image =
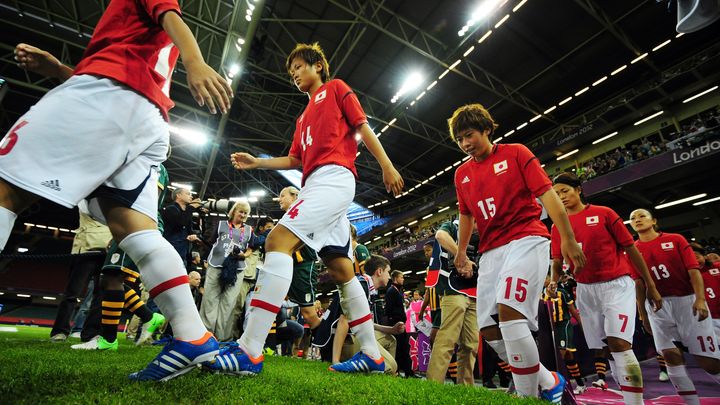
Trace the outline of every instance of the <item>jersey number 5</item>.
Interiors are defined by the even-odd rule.
[[[11,130],[0,142],[0,156],[6,155],[12,150],[16,143],[18,139],[17,131],[28,123],[27,121],[22,121]]]

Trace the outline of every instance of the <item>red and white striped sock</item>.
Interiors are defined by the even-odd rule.
[[[381,357],[377,342],[375,337],[373,317],[370,311],[368,300],[362,287],[356,277],[352,277],[350,281],[337,286],[340,297],[340,304],[344,314],[347,318],[351,330],[360,344],[361,351],[370,357],[377,360]]]
[[[510,364],[514,382],[518,395],[532,397],[537,397],[538,393],[538,384],[544,389],[552,388],[555,384],[555,377],[540,363],[538,349],[536,344],[532,336],[526,320],[512,320],[514,321],[500,322],[499,324],[505,344],[507,352],[507,362]]]
[[[162,236],[157,230],[144,230],[129,235],[119,243],[119,247],[127,253],[137,265],[142,279],[151,296],[169,322],[172,327],[175,338],[186,341],[195,341],[203,338],[207,331],[201,320],[189,287],[189,280],[183,263],[178,253]]]
[[[676,366],[666,365],[668,375],[678,394],[685,403],[691,405],[699,405],[700,403],[698,395],[694,384],[687,374],[686,369],[684,365]]]
[[[246,305],[250,305],[246,327],[238,342],[243,350],[251,357],[259,357],[262,353],[263,347],[276,316],[280,309],[280,305],[287,294],[292,280],[293,268],[292,256],[278,252],[267,252],[263,266],[258,273],[258,277],[251,301]]]
[[[615,363],[615,370],[617,374],[616,380],[620,386],[625,404],[643,404],[643,384],[642,375],[639,363],[632,349],[625,351],[612,353]]]

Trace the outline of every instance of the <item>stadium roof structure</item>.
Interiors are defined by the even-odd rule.
[[[172,137],[173,155],[166,165],[173,181],[192,184],[203,197],[219,198],[245,194],[262,184],[273,196],[289,183],[282,175],[267,171],[237,172],[229,163],[230,152],[241,151],[278,156],[288,153],[297,116],[303,111],[307,98],[290,82],[284,66],[287,53],[299,42],[320,42],[329,59],[331,74],[346,81],[356,92],[385,149],[405,179],[407,192],[399,198],[389,197],[382,185],[382,172],[368,151],[361,145],[357,163],[359,174],[356,201],[385,217],[421,206],[452,187],[453,166],[464,157],[448,136],[446,121],[456,107],[473,101],[486,105],[500,125],[496,133],[503,141],[528,144],[544,162],[589,142],[606,129],[631,123],[720,81],[720,48],[718,23],[695,33],[678,36],[675,31],[676,13],[665,4],[642,0],[607,2],[596,0],[550,1],[528,0],[497,1],[495,6],[481,11],[484,1],[388,0],[338,0],[316,1],[270,0],[180,0],[184,18],[193,31],[208,63],[231,80],[237,91],[230,113],[224,118],[210,115],[193,101],[185,81],[185,70],[180,62],[174,75],[171,96],[177,105],[171,112],[172,125],[204,131],[211,140],[202,147],[182,138]],[[12,0],[0,4],[0,75],[8,80],[10,89],[0,109],[0,128],[5,130],[56,82],[23,72],[13,64],[12,50],[19,41],[45,48],[72,66],[79,61],[93,29],[109,0]],[[597,132],[583,134],[553,149],[554,142],[585,127],[592,122]],[[278,216],[277,204],[268,198],[260,201],[261,212]],[[408,76],[414,77],[412,85],[392,103]]]

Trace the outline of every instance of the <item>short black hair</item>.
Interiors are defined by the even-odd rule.
[[[364,270],[367,275],[373,276],[378,269],[384,268],[390,265],[389,260],[383,256],[377,255],[371,255],[370,259],[368,259],[364,266]]]
[[[556,176],[553,180],[553,184],[563,184],[568,185],[574,188],[581,187],[582,181],[574,173],[568,172],[564,172]]]
[[[424,247],[428,246],[433,247],[433,242],[426,242],[424,245]]]
[[[274,223],[274,219],[268,216],[269,217],[260,218],[257,220],[256,225],[256,229],[258,229],[265,226],[266,224],[270,223]]]

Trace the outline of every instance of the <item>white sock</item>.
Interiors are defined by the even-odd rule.
[[[691,405],[698,405],[700,404],[698,395],[694,384],[687,374],[686,369],[684,365],[676,366],[667,365],[667,372],[670,380],[675,387],[678,394],[685,403]]]
[[[638,361],[632,349],[625,351],[612,353],[617,370],[613,370],[613,375],[617,371],[616,381],[619,383],[625,404],[643,404],[643,383],[641,369]]]
[[[351,330],[360,343],[361,351],[373,359],[379,359],[381,356],[375,336],[373,319],[366,294],[356,277],[352,277],[350,281],[337,286],[340,297],[340,304],[344,314],[347,318]]]
[[[520,396],[537,397],[538,393],[538,384],[544,389],[552,388],[555,384],[555,378],[539,361],[539,355],[537,346],[532,336],[526,320],[514,320],[499,323],[507,351],[508,362],[511,366],[513,377],[517,391]]]
[[[0,206],[0,252],[3,251],[11,233],[14,223],[17,217],[17,214],[5,208]]]
[[[191,341],[203,338],[207,331],[197,311],[190,289],[186,270],[178,253],[161,235],[157,230],[145,230],[128,235],[118,246],[127,253],[138,266],[144,284],[149,291],[155,302],[172,327],[175,338],[186,341]]]
[[[487,340],[488,345],[495,351],[500,359],[504,362],[509,364],[508,359],[505,343],[502,339],[498,339],[500,340],[488,341]]]
[[[283,300],[287,294],[292,280],[293,268],[292,256],[278,252],[267,252],[263,267],[258,273],[258,277],[251,300],[245,304],[250,306],[247,316],[247,327],[238,341],[242,349],[251,357],[259,357],[262,352],[267,336],[278,313]]]
[[[619,388],[620,388],[620,381],[618,378],[618,374],[615,362],[612,358],[608,358],[608,365],[613,379]]]

